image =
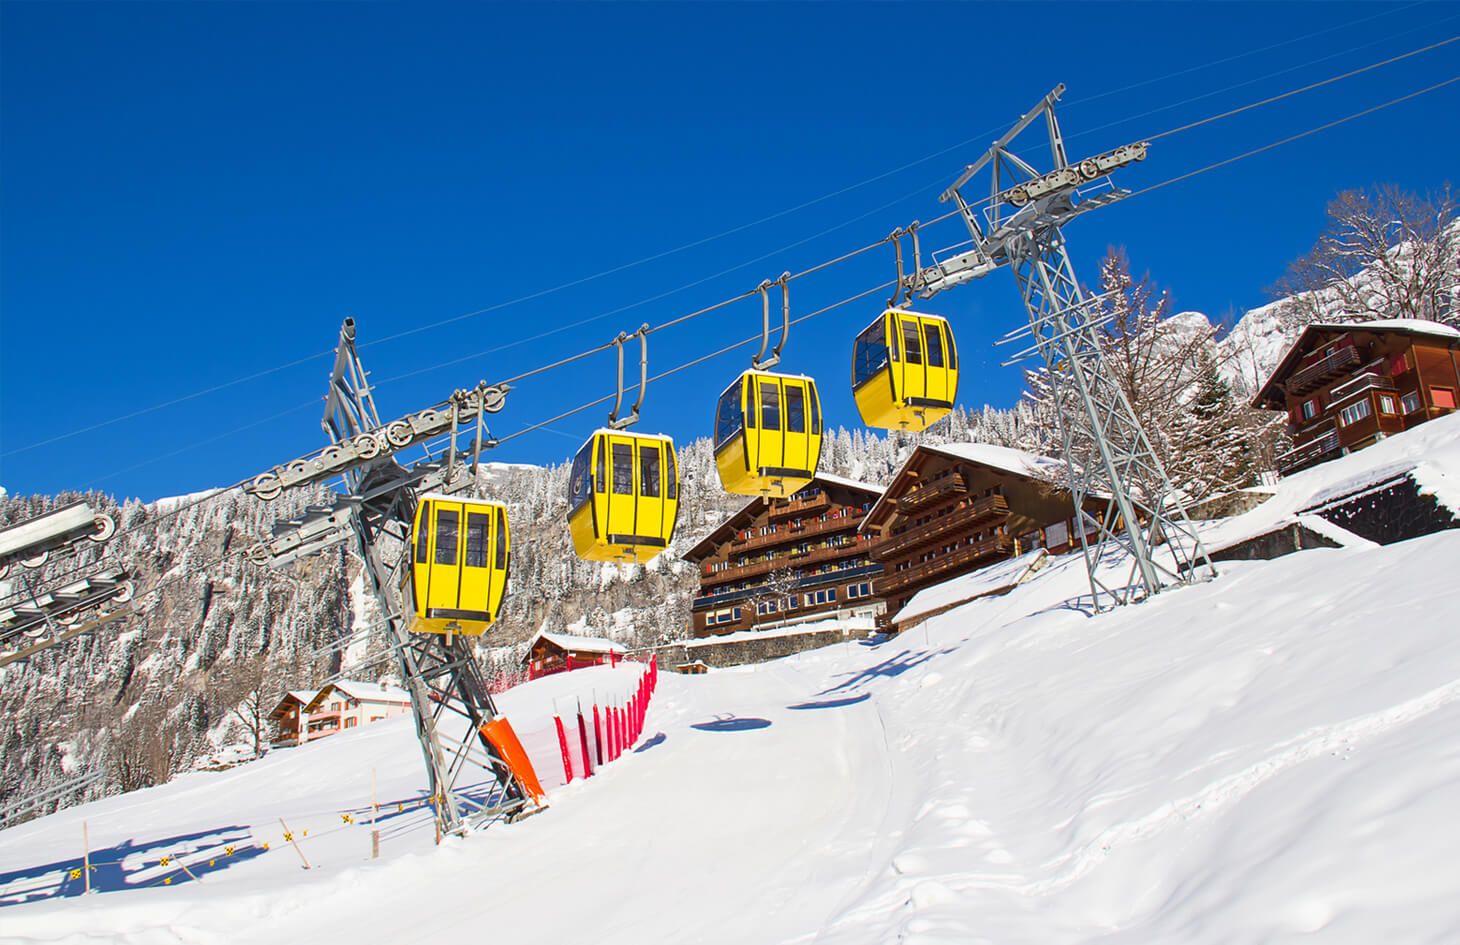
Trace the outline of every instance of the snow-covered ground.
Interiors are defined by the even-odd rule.
[[[424,785],[408,719],[390,720],[223,772],[188,774],[163,787],[91,804],[0,833],[0,898],[29,883],[47,898],[0,909],[0,939],[7,942],[264,943],[329,939],[382,943],[483,940],[523,943],[1111,943],[1460,942],[1460,669],[1460,529],[1406,542],[1303,551],[1274,561],[1227,563],[1216,580],[1096,617],[1079,606],[1088,587],[1079,555],[1061,557],[1008,595],[974,601],[883,644],[851,642],[773,662],[686,678],[663,674],[638,747],[591,779],[552,789],[545,813],[434,848],[429,820],[411,806]],[[1212,528],[1232,535],[1292,515],[1316,493],[1390,462],[1418,460],[1433,480],[1460,467],[1460,417],[1453,417],[1284,482],[1271,508]],[[501,701],[524,731],[582,692],[624,689],[633,667],[572,673],[517,688]],[[83,899],[63,874],[80,851],[83,818],[97,859],[131,856],[136,867],[97,873],[112,890]],[[158,853],[218,850],[232,839],[236,850],[190,880],[159,886]],[[369,861],[369,828],[340,819],[366,806],[372,768],[387,812],[382,860]],[[297,834],[312,869],[281,839],[280,815]]]

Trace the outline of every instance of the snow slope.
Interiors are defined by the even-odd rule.
[[[310,825],[308,872],[274,830],[269,851],[177,884],[0,907],[0,941],[19,943],[270,943],[322,937],[386,943],[490,939],[518,943],[1053,943],[1460,942],[1460,822],[1460,622],[1454,592],[1460,529],[1396,545],[1310,550],[1269,562],[1225,563],[1217,580],[1097,617],[1081,607],[1088,586],[1078,556],[1063,556],[1006,596],[975,601],[882,644],[848,643],[766,664],[684,678],[664,674],[639,747],[592,779],[553,789],[544,814],[433,848],[428,822],[409,811],[390,820],[381,861],[368,860],[368,828],[339,824],[340,805],[364,803],[371,767],[380,772],[383,799],[412,798],[422,784],[408,721],[391,720],[226,772],[186,775],[163,787],[86,805],[0,834],[0,874],[36,874],[77,854],[83,816],[98,847],[168,848],[167,837],[268,831],[279,813]],[[1460,424],[1443,420],[1281,484],[1270,517],[1291,512],[1315,492],[1396,459],[1371,452],[1418,453],[1440,472],[1460,457]],[[520,728],[571,689],[620,687],[624,667],[556,676],[503,697]],[[0,875],[0,900],[16,882]]]

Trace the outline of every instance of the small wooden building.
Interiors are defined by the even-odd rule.
[[[700,568],[700,588],[691,605],[691,635],[701,637],[774,627],[830,616],[866,616],[880,614],[883,608],[873,593],[873,581],[883,568],[871,555],[877,537],[857,531],[865,515],[882,493],[880,487],[828,474],[818,474],[811,483],[787,499],[755,497],[682,556]]]
[[[1307,326],[1256,396],[1254,407],[1286,411],[1293,448],[1277,458],[1279,472],[1288,474],[1342,455],[1456,409],[1460,398],[1460,331],[1438,323],[1419,319],[1396,319],[1347,324],[1315,324]]]
[[[530,679],[597,665],[615,665],[622,660],[626,652],[623,646],[608,639],[540,631],[531,641],[524,660]]]
[[[919,591],[1037,548],[1058,554],[1078,545],[1071,494],[1059,484],[1065,465],[1060,461],[990,444],[918,445],[863,521],[861,532],[878,536],[872,553],[885,569],[875,582],[874,593],[886,601],[888,619],[895,621],[898,613]],[[1098,518],[1103,512],[1103,503],[1090,499],[1085,511]]]
[[[294,690],[285,693],[269,716],[275,727],[274,746],[283,746],[300,744],[309,739],[309,719],[306,709],[319,690]]]

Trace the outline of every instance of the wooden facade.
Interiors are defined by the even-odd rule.
[[[874,593],[885,601],[889,621],[921,590],[1040,547],[1058,555],[1078,543],[1070,493],[1052,482],[1064,466],[1059,462],[1010,449],[979,444],[917,446],[865,520],[861,531],[877,536],[873,555],[885,568],[875,583]],[[1086,510],[1097,517],[1103,509],[1093,501]]]
[[[601,665],[615,665],[622,660],[627,652],[623,646],[608,639],[540,631],[530,642],[523,661],[528,671],[528,678],[532,679],[567,671]]]
[[[872,555],[877,539],[858,530],[865,514],[881,494],[880,487],[822,474],[789,498],[754,498],[683,556],[700,569],[700,586],[691,608],[691,633],[699,637],[784,625],[832,615],[879,615],[882,609],[873,592],[873,581],[882,568]]]
[[[1253,406],[1286,412],[1293,448],[1277,458],[1279,473],[1291,473],[1369,445],[1378,440],[1455,410],[1460,399],[1460,331],[1430,321],[1407,319],[1337,325],[1319,324],[1307,326],[1258,394]]]

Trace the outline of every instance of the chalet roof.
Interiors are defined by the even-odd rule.
[[[767,498],[758,496],[749,500],[699,542],[680,556],[685,560],[696,562],[712,553],[717,545],[725,541],[737,529],[755,519],[760,513]],[[884,490],[882,486],[825,473],[817,473],[812,481],[862,492],[870,496],[881,496]]]
[[[285,693],[270,713],[271,718],[280,718],[291,702],[297,702],[301,707],[308,706],[319,690],[292,690]]]
[[[350,698],[364,702],[381,702],[399,704],[409,704],[411,700],[409,693],[403,689],[358,681],[341,679],[329,684],[320,689],[306,707],[313,712],[315,707],[323,702],[331,692],[338,691]]]
[[[528,651],[540,640],[544,640],[566,651],[598,653],[626,653],[625,647],[609,639],[539,631],[528,643]]]
[[[1276,392],[1276,388],[1291,374],[1298,361],[1315,346],[1312,342],[1323,334],[1339,334],[1355,331],[1393,332],[1429,338],[1452,344],[1460,343],[1460,330],[1440,323],[1422,319],[1383,319],[1374,321],[1343,323],[1323,322],[1308,324],[1289,348],[1268,379],[1253,398],[1252,406],[1261,408]]]
[[[1063,461],[1011,448],[979,443],[952,443],[939,445],[919,444],[900,468],[882,496],[863,519],[862,529],[878,520],[878,516],[890,507],[886,498],[898,492],[905,482],[916,459],[927,454],[943,455],[1028,479],[1050,481],[1060,475],[1065,466]]]

